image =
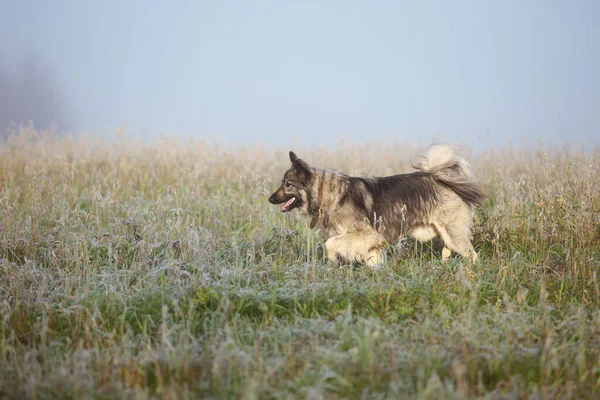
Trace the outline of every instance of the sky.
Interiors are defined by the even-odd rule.
[[[55,122],[60,130],[94,133],[111,132],[121,127],[132,134],[204,137],[245,145],[260,143],[281,146],[296,143],[307,146],[329,145],[343,140],[364,143],[374,140],[445,141],[487,145],[543,141],[558,144],[569,141],[591,146],[600,143],[600,1],[593,1],[338,1],[68,1],[1,0],[0,5],[0,125],[32,119],[38,128]]]

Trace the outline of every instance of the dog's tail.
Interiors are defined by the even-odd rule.
[[[416,169],[431,174],[436,181],[451,189],[467,203],[473,205],[480,205],[483,199],[483,194],[479,183],[473,174],[468,163],[461,157],[455,154],[451,147],[441,144],[431,145],[425,153],[416,157],[413,161],[412,166]]]

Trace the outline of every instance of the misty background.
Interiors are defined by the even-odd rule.
[[[110,133],[121,127],[133,134],[207,137],[238,144],[309,145],[331,145],[343,140],[362,142],[392,139],[428,142],[438,140],[468,143],[474,147],[495,144],[549,141],[556,145],[570,140],[588,146],[600,143],[600,1],[432,1],[416,2],[300,1],[187,1],[59,1],[3,0],[0,4],[0,129],[31,120],[40,130],[55,123],[59,131]]]

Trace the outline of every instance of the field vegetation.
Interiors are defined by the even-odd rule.
[[[334,398],[600,398],[600,149],[539,146],[534,148],[504,147],[467,155],[488,196],[476,213],[472,235],[481,260],[471,266],[458,256],[442,265],[440,243],[418,244],[406,239],[390,252],[385,267],[377,269],[352,265],[331,266],[324,259],[321,239],[296,212],[285,216],[266,201],[289,164],[287,149],[229,147],[202,140],[133,140],[121,131],[115,139],[71,138],[24,127],[0,144],[0,398],[39,399],[72,398],[238,398],[243,399]],[[384,175],[410,171],[410,159],[419,148],[398,141],[293,150],[310,163],[360,175]]]

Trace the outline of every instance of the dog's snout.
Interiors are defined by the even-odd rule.
[[[268,201],[272,204],[278,204],[278,202],[276,198],[277,193],[278,192],[274,193],[269,197]]]

